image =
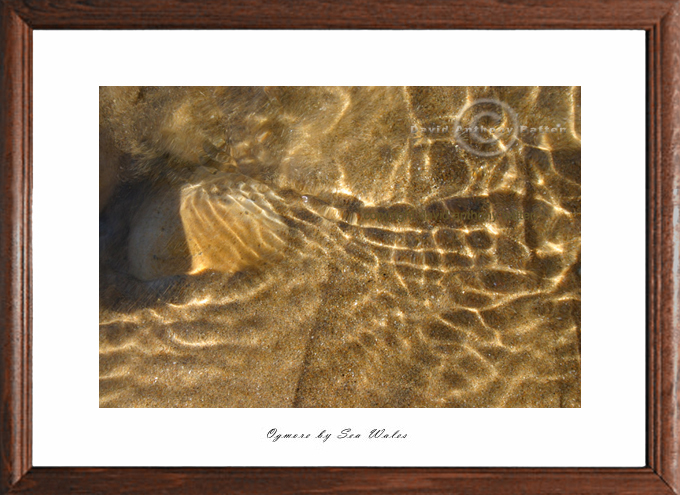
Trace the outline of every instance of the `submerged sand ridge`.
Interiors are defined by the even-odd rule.
[[[250,88],[204,88],[195,103],[196,89],[139,89],[124,110],[104,110],[104,124],[134,165],[122,171],[120,184],[100,216],[105,227],[100,274],[100,406],[115,407],[580,407],[580,117],[578,88]],[[497,157],[478,156],[461,146],[451,135],[412,133],[410,123],[451,119],[475,97],[490,96],[509,101],[521,119],[556,120],[570,132],[518,136],[518,143]],[[170,137],[178,120],[203,151],[194,157]],[[233,133],[225,137],[199,117],[208,106],[204,100],[216,102],[212,111]],[[149,124],[141,144],[134,140],[135,117]]]

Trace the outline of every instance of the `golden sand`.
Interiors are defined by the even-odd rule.
[[[506,87],[240,88],[100,88],[100,407],[580,407],[580,89],[568,87]]]

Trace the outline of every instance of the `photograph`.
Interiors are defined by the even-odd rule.
[[[0,322],[0,451],[0,494],[125,494],[527,495],[680,494],[680,262],[680,0],[482,0],[291,2],[252,0],[245,2],[0,0]],[[95,181],[99,180],[98,255],[94,227]]]
[[[271,86],[247,87],[99,86],[99,408],[581,408],[581,86],[377,86],[373,87]]]

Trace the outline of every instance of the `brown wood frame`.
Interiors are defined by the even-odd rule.
[[[292,2],[256,0],[227,1],[137,0],[0,0],[0,311],[2,364],[0,368],[0,489],[3,493],[80,494],[103,493],[168,493],[395,494],[405,493],[490,494],[680,494],[680,364],[679,359],[680,327],[680,177],[680,0],[392,0],[346,0],[335,3],[306,0]],[[284,29],[293,28],[324,29],[640,29],[647,33],[647,336],[647,467],[637,468],[503,468],[208,468],[32,468],[31,317],[32,71],[32,29],[182,29]]]

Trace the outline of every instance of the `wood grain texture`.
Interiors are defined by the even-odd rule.
[[[609,469],[467,469],[323,468],[187,469],[153,469],[139,468],[117,469],[87,469],[79,468],[66,470],[45,468],[35,468],[13,489],[11,493],[53,493],[86,494],[111,492],[144,495],[153,493],[174,494],[263,494],[267,493],[284,495],[327,494],[357,495],[372,494],[388,494],[392,495],[417,494],[515,495],[526,494],[632,495],[636,494],[667,495],[671,492],[665,483],[650,469],[627,470]]]
[[[680,200],[680,0],[553,0],[407,1],[280,2],[246,1],[237,2],[205,1],[34,1],[0,0],[0,213],[0,308],[2,365],[0,369],[0,492],[52,494],[128,493],[133,494],[162,493],[401,494],[405,493],[528,494],[680,494]],[[648,37],[648,410],[648,436],[647,467],[639,469],[416,469],[344,468],[286,469],[279,468],[205,469],[31,468],[31,299],[30,212],[31,190],[31,52],[32,29],[102,29],[106,29],[351,28],[511,29],[516,28],[553,29],[645,29]]]
[[[660,364],[658,375],[660,397],[656,398],[660,409],[657,435],[659,439],[657,472],[676,492],[680,492],[680,280],[680,3],[675,3],[660,23],[660,43],[661,53],[660,66],[657,71],[660,80],[661,102],[661,127],[655,130],[660,134],[661,148],[660,179],[657,191],[661,198],[661,208],[654,227],[660,236],[661,249],[657,269],[660,276],[660,322],[658,343]]]
[[[672,0],[570,0],[564,1],[526,0],[477,0],[473,2],[442,0],[413,0],[409,1],[387,0],[368,1],[362,0],[327,1],[299,0],[294,2],[251,0],[232,1],[212,0],[196,1],[170,0],[161,1],[129,0],[116,2],[103,0],[85,0],[21,1],[9,0],[8,4],[34,29],[287,29],[293,27],[299,29],[469,29],[474,28],[495,29],[591,29],[604,28],[631,29],[650,28],[669,10]]]
[[[0,370],[0,395],[2,399],[1,419],[0,472],[0,487],[4,489],[19,480],[31,467],[30,322],[31,318],[30,293],[31,259],[30,252],[31,144],[30,92],[31,76],[31,46],[32,32],[15,13],[2,4],[0,24],[0,65],[2,72],[0,83],[0,206],[0,308],[2,363]]]

